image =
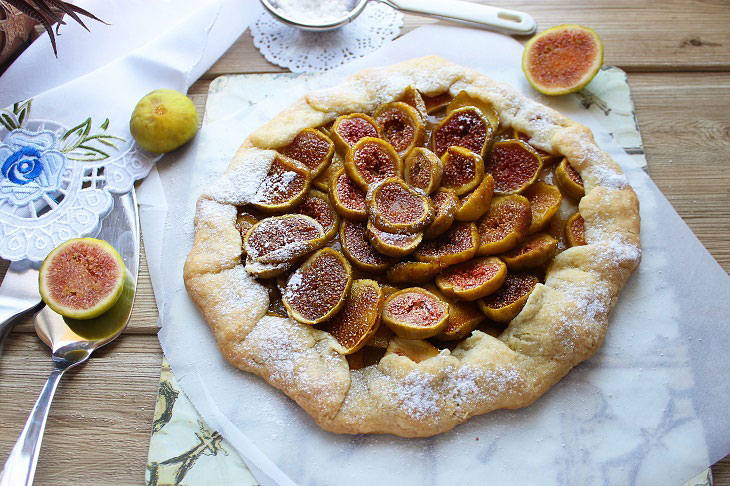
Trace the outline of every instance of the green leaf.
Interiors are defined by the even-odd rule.
[[[77,137],[73,142],[69,142],[66,146],[63,147],[62,152],[69,152],[80,146],[88,135],[91,129],[91,118],[89,117],[82,123],[68,130],[61,138],[61,142],[65,142],[68,140],[74,140],[70,138],[73,135]]]
[[[110,120],[109,122],[109,118],[106,118],[104,122],[101,124],[100,128],[102,128],[102,130],[106,131],[108,127]]]
[[[4,127],[9,131],[19,128],[16,122],[9,114],[3,112],[1,120]]]
[[[31,99],[21,103],[15,103],[13,106],[13,112],[17,117],[18,123],[18,127],[22,127],[30,111],[32,100]]]

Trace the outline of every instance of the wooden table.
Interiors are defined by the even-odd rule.
[[[730,271],[730,169],[730,3],[726,0],[673,0],[636,2],[632,0],[593,0],[577,8],[572,0],[533,1],[515,0],[493,0],[488,3],[529,12],[536,17],[541,30],[562,23],[578,23],[595,28],[605,43],[605,62],[628,71],[651,176],[687,223],[726,271]],[[60,484],[92,485],[142,484],[162,356],[157,336],[157,312],[145,259],[143,254],[138,295],[132,320],[123,337],[97,353],[87,365],[72,371],[64,378],[52,407],[36,475],[37,485]],[[47,347],[39,341],[27,322],[15,328],[0,362],[0,460],[6,458],[51,368]],[[202,115],[210,81],[223,74],[283,71],[268,62],[256,50],[248,33],[244,33],[222,58],[191,88],[190,93]],[[730,486],[730,455],[713,467],[716,486]],[[434,20],[407,15],[403,33]],[[4,275],[8,262],[0,262],[0,275]]]

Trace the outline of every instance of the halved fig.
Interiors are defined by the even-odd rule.
[[[499,115],[492,103],[487,100],[485,100],[471,96],[463,90],[461,90],[448,105],[446,109],[446,113],[447,115],[456,110],[465,107],[473,107],[479,110],[489,123],[495,134],[499,126]]]
[[[276,154],[268,172],[260,184],[251,204],[255,207],[267,213],[280,213],[292,209],[298,205],[305,196],[311,185],[311,179],[309,171],[298,162],[281,154]]]
[[[554,216],[560,208],[562,200],[562,196],[559,189],[555,186],[542,181],[538,181],[521,194],[530,201],[530,207],[532,220],[527,232],[527,234],[531,234],[545,230]]]
[[[397,336],[407,339],[424,339],[439,334],[448,323],[448,304],[434,294],[419,287],[412,287],[397,292],[389,297],[385,302],[382,315],[383,320],[393,331]]]
[[[416,147],[409,153],[404,162],[404,180],[409,184],[415,188],[420,189],[427,194],[431,194],[440,186],[443,173],[443,165],[440,159],[431,151],[423,147]]]
[[[585,195],[585,191],[582,178],[578,172],[572,167],[566,158],[563,158],[559,165],[555,169],[556,182],[561,191],[566,195],[576,200],[580,200]]]
[[[276,265],[291,262],[304,255],[325,245],[325,233],[323,227],[311,217],[299,214],[288,214],[281,216],[265,218],[254,225],[246,235],[244,243],[247,256],[253,262]]]
[[[543,166],[542,159],[532,147],[517,139],[494,143],[486,164],[486,171],[494,177],[495,187],[494,192],[498,195],[521,193],[536,181]]]
[[[241,236],[242,250],[242,256],[246,255],[245,249],[243,244],[246,234],[250,228],[258,222],[257,218],[251,214],[238,207],[238,212],[236,221],[235,226],[239,232]]]
[[[454,221],[456,212],[459,207],[460,201],[453,189],[439,188],[431,197],[433,208],[434,206],[434,218],[431,224],[424,231],[424,239],[433,239],[442,234],[450,228]]]
[[[557,240],[548,234],[544,233],[539,233],[527,238],[516,247],[510,251],[500,256],[510,270],[519,270],[538,267],[542,265],[552,258],[557,247]]]
[[[468,301],[473,301],[491,294],[501,286],[507,274],[507,267],[503,261],[496,257],[480,257],[449,268],[436,278],[436,285],[447,296]]]
[[[387,142],[379,138],[365,137],[357,142],[347,154],[344,161],[345,169],[350,177],[362,190],[367,191],[370,185],[391,177],[402,177],[402,160],[393,147]]]
[[[380,324],[384,299],[378,283],[368,279],[360,279],[352,282],[351,289],[342,309],[326,326],[324,330],[330,333],[341,347],[338,351],[342,354],[349,355],[361,349],[376,332]]]
[[[490,143],[493,135],[493,131],[488,121],[475,107],[464,107],[453,111],[440,122],[432,131],[431,143],[432,149],[440,158],[452,146],[463,147],[484,158],[486,150]]]
[[[329,185],[329,192],[332,198],[332,202],[335,209],[343,218],[355,221],[363,221],[367,220],[367,214],[366,193],[357,186],[347,174],[343,166],[331,177]]]
[[[367,222],[367,233],[370,242],[377,251],[385,255],[393,257],[403,257],[413,253],[421,242],[423,235],[421,232],[408,234],[409,233],[392,233],[381,230],[373,225],[371,220]]]
[[[287,310],[290,317],[304,324],[313,325],[324,321],[332,317],[343,307],[352,283],[352,269],[346,258],[339,252],[331,248],[324,248],[312,254],[289,278],[286,287],[282,293],[282,301]]]
[[[516,128],[512,128],[511,137],[512,139],[519,140],[531,146],[536,151],[543,161],[544,164],[548,164],[553,162],[559,157],[536,147],[529,143],[530,137],[526,134],[517,130]]]
[[[435,336],[435,339],[442,341],[454,341],[462,339],[472,333],[480,324],[486,320],[486,316],[480,310],[477,303],[457,300],[448,297],[441,293],[434,284],[424,287],[438,296],[449,304],[449,317],[447,325],[441,333]]]
[[[430,224],[433,220],[434,212],[430,198],[421,191],[414,189],[399,178],[392,177],[385,179],[370,187],[366,197],[369,220],[379,229],[393,233],[414,233],[419,232]]]
[[[336,236],[339,226],[340,218],[331,203],[327,194],[317,190],[311,190],[297,208],[295,213],[303,214],[311,217],[321,224],[325,232],[325,240],[330,241]]]
[[[344,167],[344,159],[336,151],[331,160],[330,164],[325,167],[312,181],[312,185],[318,189],[327,192],[329,189],[329,182],[333,175],[340,169]]]
[[[580,214],[577,212],[569,218],[565,225],[565,234],[566,242],[569,247],[586,245],[584,223],[584,221]]]
[[[297,134],[290,144],[278,150],[281,153],[299,162],[309,169],[311,177],[314,178],[327,167],[331,160],[335,150],[333,141],[320,131],[312,128],[307,128]]]
[[[451,93],[447,91],[436,95],[426,95],[421,93],[422,98],[428,114],[434,113],[448,105],[452,98]]]
[[[494,183],[492,176],[487,173],[483,178],[481,183],[472,191],[462,198],[461,197],[459,208],[456,212],[455,217],[456,221],[475,221],[484,215],[489,208],[493,193]]]
[[[396,354],[402,356],[404,356],[417,363],[439,355],[440,350],[428,342],[420,339],[405,339],[398,337],[391,340],[385,354]]]
[[[479,247],[476,254],[483,255],[495,255],[508,251],[516,246],[525,236],[531,221],[531,214],[529,201],[522,195],[511,195],[492,198],[489,211],[477,223],[479,239]]]
[[[344,155],[361,139],[367,137],[378,137],[377,126],[375,122],[370,116],[360,113],[354,113],[347,115],[343,115],[337,118],[330,129],[330,135],[335,144],[337,149]]]
[[[530,294],[539,281],[537,277],[529,274],[513,273],[508,273],[502,287],[492,294],[478,301],[479,306],[482,311],[488,318],[494,321],[504,323],[511,321],[523,308]]]
[[[387,270],[386,279],[391,283],[396,285],[413,284],[421,284],[432,280],[441,270],[441,266],[436,262],[420,262],[406,261],[404,262],[398,262]]]
[[[476,153],[462,147],[452,146],[443,154],[441,159],[443,166],[443,175],[441,183],[443,187],[453,189],[457,195],[463,195],[475,189],[483,179],[485,172],[485,167],[484,160]]]
[[[452,265],[466,261],[472,258],[475,254],[479,245],[479,237],[475,223],[461,222],[457,222],[450,227],[444,234],[433,240],[422,243],[421,247],[413,254],[415,259],[419,261],[434,262],[444,266]]]
[[[378,348],[381,349],[386,349],[394,335],[391,329],[387,326],[381,325],[365,344],[366,347]],[[388,297],[399,290],[393,287],[389,288],[395,290],[393,292],[387,293],[384,287],[390,287],[388,286],[381,286],[381,290],[385,301]]]
[[[408,86],[401,97],[398,101],[403,102],[414,108],[418,113],[421,119],[424,124],[428,121],[428,112],[423,98],[419,92],[411,86]]]
[[[376,251],[370,243],[367,237],[366,224],[361,222],[355,222],[343,220],[340,226],[340,241],[342,248],[344,254],[355,267],[365,272],[374,274],[384,272],[395,260]]]
[[[404,102],[392,102],[380,106],[374,113],[373,116],[377,124],[379,135],[390,144],[402,158],[412,149],[417,146],[422,145],[425,137],[425,129],[424,124],[417,110]]]

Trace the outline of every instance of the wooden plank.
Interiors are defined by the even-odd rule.
[[[72,483],[76,485],[123,484],[143,484],[146,461],[159,379],[162,354],[156,336],[127,335],[97,351],[88,363],[68,372],[62,380],[51,409],[36,474],[35,484],[42,485]],[[33,334],[18,333],[7,343],[4,356],[0,361],[0,459],[7,457],[51,369],[50,353],[47,347]]]
[[[577,23],[594,28],[602,38],[605,48],[605,62],[628,71],[681,71],[704,70],[725,71],[730,69],[730,3],[723,0],[677,0],[636,2],[632,0],[618,0],[611,2],[594,0],[577,4],[572,0],[556,0],[548,2],[497,0],[478,0],[482,3],[528,12],[536,18],[540,30],[564,23]],[[261,72],[280,72],[285,70],[268,62],[253,45],[252,37],[247,30],[203,77],[209,80],[223,74]],[[402,35],[419,26],[435,22],[435,20],[406,13]]]

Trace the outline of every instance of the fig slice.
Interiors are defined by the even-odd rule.
[[[250,228],[258,222],[257,218],[251,214],[243,210],[239,206],[235,226],[241,236],[242,256],[246,255],[245,249],[243,244],[244,242],[245,236]]]
[[[457,300],[448,297],[441,293],[434,284],[424,287],[438,296],[449,304],[449,318],[446,327],[434,338],[440,341],[457,341],[469,335],[476,329],[486,320],[486,316],[481,311],[477,303]]]
[[[344,167],[344,160],[336,151],[331,160],[330,164],[325,167],[312,181],[312,185],[318,189],[327,192],[329,189],[329,182],[333,175],[340,169]]]
[[[333,248],[324,248],[314,253],[294,272],[289,277],[286,287],[282,293],[282,302],[287,310],[290,317],[304,324],[313,325],[324,321],[335,315],[343,307],[352,283],[352,268],[344,256]]]
[[[366,196],[369,220],[379,229],[393,233],[418,233],[433,221],[434,210],[430,198],[421,191],[416,190],[399,178],[388,178],[372,186]]]
[[[577,212],[567,220],[565,227],[565,234],[566,242],[569,247],[586,245],[585,234],[584,221],[581,215]]]
[[[405,339],[398,337],[391,340],[385,354],[395,354],[406,357],[417,363],[439,355],[440,350],[428,342],[420,339]]]
[[[522,192],[535,182],[543,166],[542,159],[532,147],[518,140],[508,140],[494,143],[490,154],[486,162],[486,171],[493,176],[495,185],[494,190],[495,194],[500,195],[518,193]]]
[[[343,252],[348,259],[355,267],[364,272],[375,274],[384,272],[395,260],[376,251],[370,243],[367,237],[366,224],[361,222],[355,222],[344,220],[340,226],[340,241]]]
[[[434,206],[434,218],[431,224],[424,231],[424,239],[433,239],[442,234],[450,228],[454,221],[456,212],[458,210],[460,203],[459,199],[453,189],[439,188],[431,197],[433,208]]]
[[[466,261],[472,258],[475,254],[479,245],[479,237],[475,223],[463,222],[457,222],[450,227],[444,234],[433,240],[422,243],[421,247],[413,254],[414,258],[419,261],[430,262],[434,262],[444,266],[452,265]]]
[[[335,209],[343,218],[355,221],[363,221],[367,220],[367,214],[366,193],[358,187],[346,173],[344,167],[338,170],[332,177],[329,184],[329,192],[332,198],[332,202]]]
[[[491,126],[484,116],[474,107],[463,107],[453,111],[448,115],[433,129],[431,139],[431,147],[434,153],[441,158],[451,146],[463,147],[482,157],[484,157],[487,148],[491,142],[493,134]]]
[[[461,90],[448,105],[446,109],[446,113],[447,115],[456,110],[465,107],[473,107],[480,111],[481,113],[489,123],[494,133],[497,132],[499,125],[499,116],[494,106],[490,101],[471,96],[463,90]]]
[[[345,355],[351,370],[358,370],[378,363],[386,351],[387,345],[382,348],[371,347],[367,345],[354,353]],[[378,326],[378,330],[386,328],[388,326]]]
[[[274,159],[267,174],[261,182],[251,203],[255,207],[267,213],[280,213],[285,212],[297,206],[305,196],[311,185],[311,179],[309,171],[298,162],[281,154],[277,154]]]
[[[384,299],[380,288],[377,282],[367,279],[359,279],[353,281],[343,308],[323,329],[330,333],[340,346],[339,353],[346,355],[353,354],[364,346],[376,332],[380,324]]]
[[[556,186],[540,181],[538,181],[521,194],[529,200],[532,220],[526,234],[531,234],[545,230],[559,209],[562,201],[562,196],[559,190]]]
[[[524,238],[531,222],[531,213],[529,201],[523,195],[511,195],[492,198],[489,211],[477,223],[479,242],[478,255],[495,255],[511,250]]]
[[[443,175],[441,183],[443,187],[453,189],[457,195],[463,195],[475,189],[483,179],[485,172],[485,166],[484,161],[481,156],[465,148],[456,146],[451,146],[443,155],[441,159],[443,166]]]
[[[265,218],[254,225],[247,233],[244,242],[247,257],[252,265],[250,273],[256,273],[254,263],[279,265],[293,262],[300,257],[310,252],[320,248],[325,245],[325,233],[323,227],[311,217],[299,214],[289,214],[281,216]]]
[[[502,259],[510,270],[520,270],[538,267],[542,265],[552,258],[557,247],[557,240],[548,234],[544,233],[538,233],[524,240],[515,248],[501,256]]]
[[[363,191],[367,191],[370,185],[391,177],[402,177],[402,160],[393,147],[387,142],[379,138],[365,137],[357,142],[346,155],[344,165],[348,175]]]
[[[93,238],[76,238],[64,242],[50,252],[41,265],[39,272],[39,289],[42,300],[53,310],[65,317],[82,320],[95,318],[109,310],[117,301],[122,293],[127,276],[125,264],[118,252],[106,241]]]
[[[454,217],[458,221],[473,221],[477,220],[481,217],[488,211],[493,194],[494,182],[491,174],[486,174],[483,178],[481,183],[476,188],[461,199],[459,207]]]
[[[419,287],[413,287],[402,290],[391,295],[385,302],[382,314],[383,322],[390,327],[397,336],[406,339],[425,339],[439,334],[448,323],[448,304],[432,293]]]
[[[394,336],[394,334],[390,328],[386,325],[381,325],[365,344],[366,347],[377,348],[385,350]],[[388,286],[381,286],[381,290],[383,294],[383,300],[387,299],[390,295],[400,290],[396,288]],[[389,287],[389,289],[394,289],[388,293],[384,287]],[[382,315],[382,308],[381,313]]]
[[[391,102],[380,106],[373,115],[377,125],[380,137],[387,141],[397,152],[402,158],[414,147],[422,145],[425,137],[425,128],[421,117],[416,109],[403,102]]]
[[[428,121],[428,112],[423,98],[419,92],[411,86],[408,86],[398,101],[404,102],[415,109],[418,113],[421,119],[424,124]]]
[[[404,262],[398,262],[387,270],[386,275],[387,281],[395,285],[414,284],[421,284],[431,280],[441,271],[441,266],[436,262],[420,262],[406,261]]]
[[[310,174],[313,179],[328,166],[335,150],[333,141],[319,130],[308,128],[297,134],[289,145],[278,149],[279,152],[299,162],[309,170]]]
[[[545,95],[563,95],[581,90],[595,77],[603,62],[603,45],[596,32],[589,28],[573,24],[563,24],[546,30],[528,41],[525,47],[522,60],[522,69],[528,81],[536,89]]]
[[[503,261],[496,257],[480,257],[449,268],[436,278],[436,285],[447,296],[468,301],[473,301],[484,297],[494,292],[502,285],[507,274],[507,267]]]
[[[413,253],[421,242],[423,235],[421,232],[408,234],[406,233],[392,233],[383,231],[375,227],[370,220],[367,224],[367,234],[370,242],[376,251],[388,256],[395,257],[403,257]]]
[[[583,181],[580,175],[570,164],[566,158],[563,158],[556,168],[555,170],[556,182],[561,191],[566,195],[576,200],[580,200],[585,194]]]
[[[415,147],[408,155],[404,161],[404,180],[413,187],[421,190],[427,194],[431,194],[440,186],[443,173],[443,165],[440,159],[431,151],[423,147]]]
[[[536,151],[543,161],[544,164],[548,164],[553,162],[559,157],[557,156],[538,148],[529,143],[530,136],[513,128],[511,139],[519,140],[529,145]]]
[[[354,113],[347,115],[343,115],[337,118],[330,129],[330,135],[335,144],[337,149],[344,155],[361,139],[367,137],[378,137],[377,125],[371,117],[365,114],[359,113]]]
[[[537,277],[529,274],[515,273],[508,273],[501,288],[492,294],[478,301],[479,306],[483,313],[490,319],[497,322],[504,323],[511,321],[522,309],[532,291],[539,281]]]
[[[434,95],[426,95],[421,93],[422,98],[428,114],[434,113],[448,105],[452,98],[451,93],[447,91],[442,93]]]
[[[296,209],[296,213],[303,214],[312,218],[321,224],[325,232],[325,241],[327,242],[333,239],[337,234],[340,222],[340,218],[331,203],[327,194],[317,190],[311,190]]]

